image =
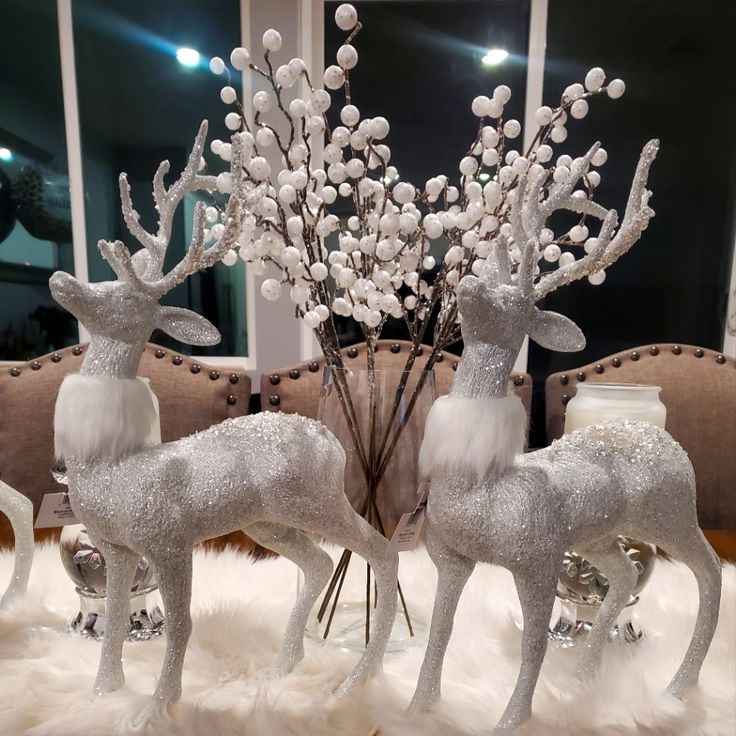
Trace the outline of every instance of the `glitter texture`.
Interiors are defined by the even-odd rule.
[[[341,695],[379,670],[396,611],[397,554],[389,552],[388,541],[354,511],[343,491],[345,454],[337,439],[318,422],[294,415],[267,413],[233,419],[178,441],[151,447],[148,436],[153,399],[134,379],[145,343],[155,326],[189,344],[207,345],[219,342],[219,333],[206,319],[188,310],[159,306],[157,299],[193,272],[219,261],[238,238],[240,222],[259,195],[240,184],[239,139],[233,138],[232,190],[220,239],[204,249],[204,214],[199,206],[195,214],[193,242],[183,261],[165,275],[161,272],[174,209],[187,191],[212,188],[211,178],[197,175],[207,125],[203,123],[182,178],[167,188],[162,183],[169,164],[162,164],[154,180],[154,196],[159,212],[159,231],[155,236],[141,230],[124,175],[120,179],[125,223],[144,247],[132,256],[122,243],[101,241],[100,249],[119,277],[117,281],[87,284],[59,271],[49,279],[53,297],[84,323],[92,338],[79,375],[66,379],[56,409],[57,448],[67,465],[71,506],[107,562],[107,624],[94,691],[98,695],[118,688],[124,681],[121,657],[127,624],[129,591],[139,558],[144,555],[154,567],[166,613],[167,646],[162,670],[154,695],[137,720],[142,724],[159,708],[179,698],[184,657],[191,630],[190,607],[193,544],[199,541],[242,529],[257,542],[298,563],[306,576],[290,618],[276,665],[276,675],[286,675],[302,657],[306,618],[333,570],[331,560],[304,532],[328,539],[363,556],[375,571],[378,603],[370,642],[360,661],[340,688]]]
[[[459,597],[476,561],[502,565],[513,573],[523,613],[522,661],[517,684],[499,723],[499,730],[512,730],[530,717],[534,691],[546,649],[560,561],[567,550],[574,549],[605,574],[611,585],[580,655],[577,674],[584,678],[594,675],[610,631],[632,594],[638,572],[617,541],[620,534],[655,544],[691,567],[699,583],[700,605],[693,636],[684,660],[667,689],[677,697],[696,682],[718,620],[721,579],[721,563],[704,537],[697,523],[695,477],[687,454],[666,431],[646,422],[612,421],[577,430],[539,451],[517,456],[511,467],[485,462],[485,475],[477,477],[484,458],[470,458],[464,448],[473,446],[479,423],[474,413],[463,411],[475,421],[449,421],[444,447],[436,426],[429,429],[433,457],[427,513],[427,548],[438,569],[438,584],[428,645],[410,711],[422,711],[440,696],[441,670]],[[546,218],[558,207],[575,210],[582,200],[569,197],[575,182],[562,184],[540,200],[539,181],[521,182],[509,215],[515,242],[522,246],[522,265],[513,280],[509,275],[504,250],[494,269],[461,280],[457,292],[465,349],[448,399],[476,400],[479,407],[505,400],[509,376],[525,334],[544,346],[563,351],[581,350],[585,340],[579,328],[566,317],[537,309],[534,302],[554,289],[610,265],[635,243],[653,212],[648,206],[647,174],[658,148],[654,140],[642,152],[624,218],[617,232],[615,211],[590,212],[604,220],[597,243],[584,258],[537,277],[534,268],[539,257],[539,237]],[[572,164],[573,178],[583,175],[598,146]],[[511,433],[508,421],[495,427],[497,433]]]
[[[0,511],[6,515],[12,527],[15,539],[15,559],[13,572],[9,583],[0,601],[0,609],[9,604],[17,597],[26,591],[34,554],[33,515],[33,504],[28,498],[4,482],[0,480]]]

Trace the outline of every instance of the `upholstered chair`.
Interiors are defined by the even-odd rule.
[[[552,374],[546,379],[546,424],[548,440],[553,440],[563,433],[566,403],[575,395],[577,385],[582,381],[652,384],[663,387],[660,396],[667,409],[666,428],[682,445],[690,455],[696,474],[698,490],[698,510],[701,526],[707,530],[736,530],[736,360],[714,351],[694,346],[668,343],[644,346],[618,353],[578,368]]]
[[[32,500],[36,516],[45,493],[59,492],[60,486],[53,480],[50,470],[54,464],[53,441],[53,413],[59,387],[65,375],[79,370],[87,346],[77,345],[41,357],[26,364],[3,369],[0,373],[0,478]],[[139,375],[150,378],[151,386],[159,401],[160,408],[162,441],[170,441],[204,429],[225,419],[248,413],[251,384],[250,378],[241,372],[210,367],[199,361],[148,343],[141,360]],[[11,544],[12,532],[7,519],[0,513],[0,544]],[[59,530],[36,530],[37,539],[52,537],[58,538]],[[253,544],[239,532],[228,541],[243,542],[247,548]]]
[[[283,368],[272,370],[260,375],[262,410],[296,413],[313,418],[317,417],[325,360],[322,355],[314,359]],[[405,341],[379,340],[375,360],[376,370],[403,369],[412,343]],[[434,368],[436,395],[441,396],[449,392],[459,360],[459,356],[443,352]],[[531,406],[532,385],[530,376],[524,372],[511,375],[510,388],[522,399],[528,414]],[[347,368],[363,369],[367,368],[366,345],[360,344],[342,350]],[[415,362],[415,368],[421,368],[423,364],[421,357]],[[432,349],[426,346],[419,349],[424,352]]]

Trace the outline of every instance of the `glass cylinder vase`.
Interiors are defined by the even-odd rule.
[[[659,398],[661,387],[651,385],[600,383],[578,383],[576,395],[567,405],[565,423],[565,434],[611,419],[624,419],[646,421],[664,428],[666,420],[666,408]],[[560,564],[557,594],[561,608],[559,619],[550,633],[551,638],[566,646],[573,646],[580,635],[589,631],[608,590],[608,582],[605,575],[572,549],[566,553]],[[656,548],[652,545],[625,537],[619,537],[619,544],[638,569],[638,577],[631,600],[611,633],[611,638],[633,643],[641,639],[642,633],[635,621],[633,607],[638,600],[638,596],[650,578],[656,556]]]
[[[345,369],[328,366],[325,370],[317,418],[339,439],[346,452],[345,492],[356,511],[381,533],[390,538],[403,514],[414,510],[419,499],[417,493],[419,487],[418,458],[427,416],[436,396],[433,371],[390,369]],[[367,642],[371,613],[375,603],[375,587],[369,566],[354,559],[346,549],[338,561],[335,572],[323,598],[313,612],[309,627],[310,634],[346,648],[363,649]],[[409,646],[422,622],[411,616],[411,601],[404,599],[399,573],[399,610],[387,651],[398,651]]]

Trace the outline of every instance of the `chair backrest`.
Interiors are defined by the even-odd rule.
[[[297,413],[312,418],[317,417],[325,360],[324,356],[261,374],[261,402],[263,410]],[[375,357],[376,369],[403,369],[411,344],[407,341],[379,340]],[[449,353],[443,353],[434,368],[436,394],[441,397],[449,392],[460,357]],[[532,384],[530,374],[518,373],[511,376],[510,387],[523,401],[528,414],[530,410],[532,394]],[[347,367],[359,369],[367,367],[367,348],[364,343],[346,348],[342,351]],[[427,351],[432,349],[426,346],[419,350]],[[421,361],[417,361],[414,366],[422,366]]]
[[[4,369],[0,374],[0,478],[33,500],[36,515],[44,494],[61,490],[49,473],[54,463],[53,442],[53,422],[54,406],[60,385],[66,374],[79,371],[86,345],[78,345],[40,357],[23,365]],[[204,429],[229,417],[247,414],[251,388],[250,378],[242,372],[223,371],[149,343],[141,360],[139,375],[150,378],[151,386],[159,401],[163,441],[170,441]],[[10,543],[12,536],[9,521],[0,513],[0,545]],[[38,531],[37,538],[58,536],[58,530]]]
[[[645,346],[624,351],[579,368],[552,374],[546,379],[546,427],[549,442],[563,434],[566,403],[575,395],[577,384],[583,381],[652,384],[662,387],[661,398],[667,409],[666,428],[689,454],[695,470],[698,486],[698,510],[701,527],[709,529],[736,529],[736,360],[714,351],[694,346],[669,343]]]

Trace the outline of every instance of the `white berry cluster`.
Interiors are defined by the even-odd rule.
[[[276,67],[271,58],[282,48],[281,34],[271,28],[263,36],[265,68],[254,65],[246,48],[233,49],[229,62],[238,71],[250,70],[265,79],[267,89],[259,91],[244,105],[230,84],[221,90],[222,101],[236,108],[225,116],[225,124],[242,143],[245,178],[255,183],[270,182],[269,192],[245,218],[238,253],[260,276],[275,265],[275,275],[262,282],[262,295],[272,301],[286,293],[295,304],[298,315],[321,336],[331,328],[331,314],[350,316],[362,325],[367,336],[376,338],[388,317],[404,319],[415,337],[435,309],[440,309],[435,338],[449,342],[458,334],[454,289],[463,275],[493,268],[500,244],[507,251],[512,275],[520,262],[521,244],[515,244],[510,212],[518,184],[534,177],[541,199],[568,183],[573,171],[578,179],[571,197],[590,201],[601,177],[596,169],[606,163],[606,151],[599,147],[581,175],[579,160],[563,154],[554,161],[553,145],[566,140],[568,121],[586,117],[590,97],[604,92],[613,99],[625,92],[621,79],[606,83],[603,69],[590,69],[583,83],[569,85],[555,108],[544,106],[535,112],[538,129],[527,151],[520,146],[521,124],[503,116],[512,91],[499,85],[490,96],[477,96],[470,108],[479,121],[477,136],[459,164],[459,179],[455,185],[445,173],[431,178],[421,186],[401,180],[386,140],[391,127],[385,117],[363,118],[350,93],[350,75],[359,60],[353,41],[361,27],[354,6],[342,3],[334,14],[338,27],[349,34],[323,78],[324,88],[314,87],[303,60],[297,57]],[[584,215],[566,233],[555,233],[545,226],[538,231],[537,259],[564,266],[595,246]],[[353,214],[343,221],[329,211],[339,196],[351,201]],[[301,81],[308,92],[286,104],[281,92]],[[212,152],[229,162],[233,144],[216,140],[211,145]],[[222,224],[217,209],[207,211],[213,238]],[[279,170],[273,172],[264,152],[275,147],[280,158]],[[339,125],[331,130],[326,113],[332,105],[339,105]],[[216,75],[227,72],[226,62],[216,56],[209,66]],[[230,191],[230,173],[218,177],[219,190]],[[588,276],[592,283],[601,283],[606,275],[600,271]],[[439,264],[430,252],[433,240],[442,254]],[[338,247],[329,251],[326,244],[331,235]],[[227,255],[226,262],[235,263],[237,253]]]

